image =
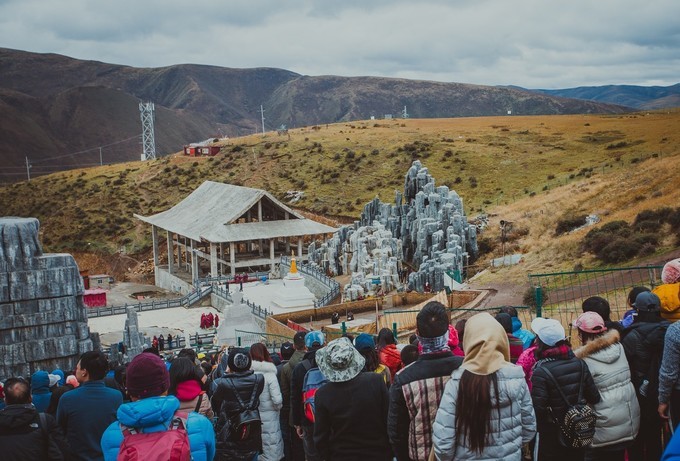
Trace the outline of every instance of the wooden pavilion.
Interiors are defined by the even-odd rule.
[[[183,200],[168,210],[149,216],[133,215],[152,226],[152,235],[156,285],[163,286],[159,279],[163,277],[162,271],[191,283],[203,276],[235,275],[238,269],[248,269],[267,266],[272,270],[281,255],[289,255],[296,250],[298,259],[303,260],[303,242],[306,237],[314,238],[334,233],[337,229],[306,218],[282,203],[266,191],[210,181],[206,181]],[[159,266],[159,230],[166,233],[168,265]]]

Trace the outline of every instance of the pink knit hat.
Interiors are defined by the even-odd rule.
[[[669,284],[676,283],[680,281],[680,258],[678,258],[667,262],[663,267],[661,277],[664,284]]]

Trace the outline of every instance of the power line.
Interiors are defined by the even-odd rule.
[[[112,146],[126,142],[136,138],[140,138],[142,136],[139,134],[128,138],[118,141],[113,142],[108,144],[87,149],[76,152],[66,154],[57,156],[51,157],[42,158],[38,160],[32,161],[32,164],[43,162],[48,160],[52,160],[64,158],[82,154],[94,151],[103,148]]]

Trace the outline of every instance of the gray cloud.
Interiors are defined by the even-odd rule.
[[[533,88],[556,88],[610,84],[668,85],[677,83],[680,67],[680,30],[677,26],[680,4],[675,0],[655,0],[644,5],[634,0],[572,0],[568,2],[547,2],[539,0],[426,0],[415,2],[411,0],[316,0],[279,1],[269,0],[236,1],[120,0],[116,2],[94,2],[86,0],[0,0],[0,46],[36,52],[51,52],[79,58],[143,67],[155,67],[186,63],[208,64],[227,67],[277,67],[308,75],[380,76],[495,85],[516,85]]]

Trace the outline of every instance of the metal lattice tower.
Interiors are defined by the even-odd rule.
[[[154,124],[154,112],[155,110],[153,102],[148,102],[146,103],[139,103],[139,107],[143,130],[142,136],[143,144],[143,152],[141,156],[141,160],[152,160],[156,159]]]

